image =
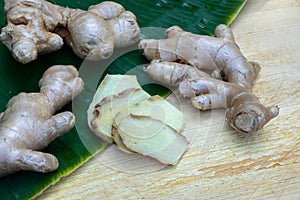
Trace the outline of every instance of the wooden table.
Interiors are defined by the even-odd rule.
[[[232,25],[236,39],[244,54],[251,60],[257,61],[263,66],[253,91],[265,105],[277,105],[281,108],[279,116],[270,122],[264,129],[253,135],[245,135],[234,132],[224,121],[224,110],[216,110],[212,112],[199,112],[184,103],[184,111],[187,117],[187,123],[185,132],[193,141],[188,151],[176,167],[167,167],[160,170],[141,174],[124,172],[110,168],[98,159],[94,158],[70,175],[62,180],[39,197],[39,199],[290,199],[300,199],[300,68],[300,0],[249,0],[239,16]],[[172,101],[177,100],[173,96],[168,99]]]

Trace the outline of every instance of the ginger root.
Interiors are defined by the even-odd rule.
[[[28,170],[46,173],[54,170],[58,168],[58,161],[54,155],[37,151],[43,149],[57,137],[69,131],[74,125],[75,121],[75,117],[72,113],[67,111],[54,115],[54,113],[67,103],[81,91],[83,87],[83,83],[82,79],[78,77],[78,71],[72,66],[55,65],[48,69],[44,74],[39,83],[40,88],[40,93],[21,93],[15,96],[8,102],[6,110],[0,114],[0,177],[22,170]]]
[[[234,39],[233,33],[231,31],[226,25],[218,25],[215,31],[216,37],[195,34],[186,32],[177,26],[170,27],[166,31],[167,39],[156,40],[150,39],[142,40],[139,45],[141,49],[143,49],[148,60],[155,60],[177,62],[190,65],[202,70],[208,70],[212,72],[212,76],[218,78],[222,77],[226,81],[238,84],[250,90],[254,81],[260,69],[258,63],[252,62],[248,62],[241,52]]]
[[[260,67],[258,63],[254,62],[248,62],[241,52],[230,29],[224,25],[218,25],[215,31],[216,37],[198,35],[187,32],[176,26],[170,28],[166,30],[167,39],[155,40],[142,40],[139,47],[144,50],[145,56],[150,60],[154,60],[145,69],[150,77],[165,84],[179,88],[179,92],[182,96],[190,98],[193,106],[201,110],[206,110],[216,108],[227,108],[226,115],[227,120],[233,128],[240,132],[247,133],[252,133],[260,129],[269,121],[278,115],[279,111],[277,106],[266,107],[260,103],[258,99],[251,91],[252,86],[258,74]],[[211,75],[207,74],[204,70],[209,70]],[[221,77],[223,80],[216,79]]]
[[[14,58],[18,61],[25,64],[36,59],[39,54],[47,53],[55,51],[61,48],[63,44],[63,38],[69,44],[77,56],[91,60],[106,59],[112,55],[114,48],[123,47],[131,45],[138,41],[140,31],[134,14],[124,9],[120,4],[108,1],[89,7],[87,11],[77,9],[65,8],[61,6],[52,4],[44,0],[4,0],[4,8],[8,25],[3,28],[0,35],[0,39],[5,46],[11,51]]]

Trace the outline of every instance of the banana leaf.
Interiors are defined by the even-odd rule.
[[[89,92],[83,94],[73,102],[64,107],[62,110],[71,110],[75,113],[77,126],[69,132],[53,141],[44,151],[55,155],[58,159],[60,164],[59,169],[53,172],[46,174],[31,172],[20,172],[4,177],[0,178],[0,199],[30,199],[38,195],[47,188],[72,172],[96,154],[105,148],[105,143],[100,139],[94,136],[87,128],[85,112],[88,108],[88,104],[96,87],[95,85]],[[200,34],[212,35],[216,26],[222,23],[227,25],[231,23],[240,11],[246,2],[246,0],[158,0],[151,1],[133,0],[117,0],[115,1],[123,5],[126,9],[131,11],[136,15],[140,27],[159,27],[163,30],[173,25],[177,25],[188,31]],[[37,60],[25,65],[21,64],[14,60],[7,48],[2,44],[0,44],[0,112],[4,111],[6,104],[10,98],[22,91],[27,92],[35,92],[39,90],[38,86],[38,82],[44,71],[52,65],[60,64],[73,65],[80,69],[84,61],[75,56],[69,47],[65,46],[60,50],[56,52],[39,56]],[[136,66],[148,63],[139,50],[133,49],[131,52],[127,53],[110,63],[105,63],[110,66],[101,74],[103,75],[107,73],[116,74],[123,74]],[[96,0],[55,0],[53,3],[74,8],[86,9],[91,5],[101,2]],[[149,84],[143,88],[151,94],[159,94],[165,97],[169,92],[169,90],[154,84]],[[4,13],[4,1],[0,0],[0,24],[1,28],[6,25]],[[83,75],[83,79],[87,82],[89,78],[88,73]],[[95,63],[85,63],[84,65],[92,65],[91,70]],[[98,77],[96,82],[100,81],[102,77]],[[145,35],[149,38],[156,35]],[[162,36],[157,33],[158,38]],[[143,79],[143,75],[139,79]]]

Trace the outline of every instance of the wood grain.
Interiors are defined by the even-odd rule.
[[[300,199],[300,59],[300,45],[299,41],[300,31],[300,0],[263,0],[259,1],[249,0],[245,7],[232,26],[237,41],[245,55],[251,60],[257,61],[263,66],[253,91],[265,105],[277,105],[281,108],[279,116],[270,122],[264,129],[253,135],[238,134],[229,127],[224,120],[224,110],[217,110],[210,112],[199,112],[189,106],[187,102],[179,100],[187,117],[187,126],[185,131],[192,143],[187,153],[176,167],[166,167],[160,170],[146,173],[129,173],[114,169],[101,161],[101,157],[95,157],[72,174],[65,178],[42,194],[38,199],[290,199]],[[179,103],[177,98],[173,95],[168,100]]]

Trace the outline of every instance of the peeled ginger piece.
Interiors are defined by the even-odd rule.
[[[139,102],[129,107],[129,110],[130,114],[144,116],[150,116],[155,119],[159,120],[168,125],[174,129],[178,132],[182,131],[184,127],[184,117],[183,113],[163,98],[157,95],[155,95],[141,102]]]
[[[183,113],[163,98],[157,95],[152,97],[140,87],[135,76],[131,75],[107,75],[101,83],[96,92],[88,111],[88,123],[91,130],[98,136],[110,143],[114,143],[122,151],[126,153],[137,153],[154,158],[160,162],[165,164],[176,165],[188,147],[188,142],[184,136],[180,134],[184,127],[184,117]]]
[[[113,99],[119,96],[124,96],[124,93],[128,94],[131,91],[137,89],[142,89],[137,81],[136,76],[132,75],[109,75],[108,73],[98,87],[91,103],[88,109],[87,114],[87,119],[90,130],[98,136],[108,142],[113,142],[111,135],[111,126],[105,124],[104,126],[100,125],[98,119],[102,121],[106,119],[100,119],[97,112],[98,111],[94,111],[99,108],[99,104],[103,104],[109,100],[107,99]],[[145,92],[143,92],[147,99],[150,95]],[[110,125],[112,124],[112,118],[111,121]]]
[[[122,139],[123,144],[129,149],[142,155],[151,157],[155,159],[164,164],[176,165],[186,150],[189,144],[185,137],[179,133],[171,127],[165,123],[159,120],[155,119],[150,116],[141,116],[130,114],[120,113],[114,118],[114,126]]]

